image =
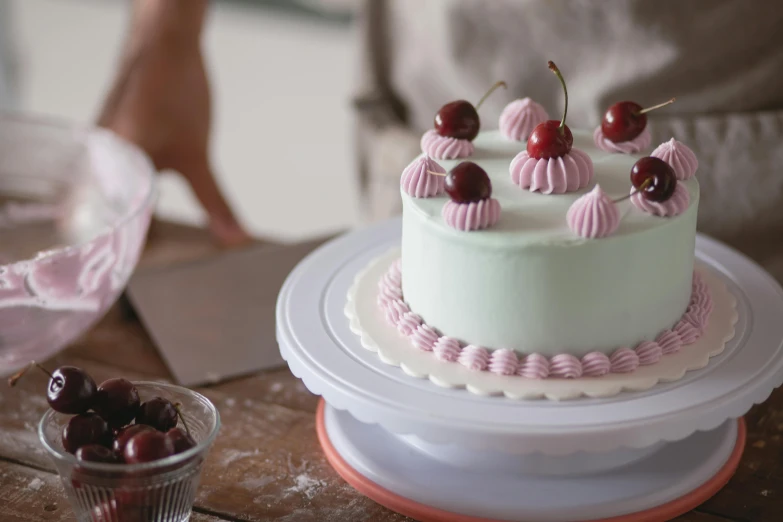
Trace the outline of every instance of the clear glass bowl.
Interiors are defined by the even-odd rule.
[[[157,461],[140,464],[108,464],[77,461],[73,455],[64,451],[62,444],[62,430],[72,416],[48,410],[39,423],[39,438],[53,459],[66,492],[79,522],[181,522],[189,519],[205,457],[216,437],[220,427],[219,413],[213,404],[203,395],[179,386],[150,382],[136,382],[142,402],[158,396],[180,403],[182,414],[197,446],[182,453]]]
[[[153,165],[142,151],[106,130],[23,116],[0,115],[0,376],[9,375],[33,360],[45,359],[65,347],[101,317],[121,293],[137,263],[148,229],[155,198]]]

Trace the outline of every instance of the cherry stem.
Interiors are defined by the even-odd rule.
[[[426,172],[429,174],[442,177],[446,177],[448,175],[445,173],[441,173],[428,170]]]
[[[42,366],[35,361],[31,361],[29,365],[19,371],[8,379],[8,385],[12,387],[15,386],[19,379],[28,372],[31,368],[36,367],[38,368],[46,374],[53,380],[59,384],[57,385],[62,385],[62,380],[59,378],[55,378],[52,373]]]
[[[505,81],[498,81],[492,86],[490,88],[483,96],[475,106],[476,111],[483,103],[496,89],[500,87],[507,88],[507,85]]]
[[[191,433],[190,431],[187,423],[181,411],[181,404],[179,403],[175,403],[174,406],[175,410],[185,429],[187,435],[191,437]]]
[[[551,71],[556,75],[560,82],[562,86],[564,91],[565,101],[564,111],[562,119],[559,128],[560,133],[563,134],[564,130],[567,113],[568,105],[568,95],[565,81],[560,71],[553,61],[548,61],[548,66]]]
[[[647,178],[637,189],[630,193],[626,196],[613,200],[613,203],[618,203],[626,200],[639,193],[643,191],[651,184],[652,178]]]
[[[645,114],[646,113],[663,107],[673,103],[677,99],[674,97],[669,100],[665,102],[658,104],[654,106],[643,109],[638,112],[637,115]]]

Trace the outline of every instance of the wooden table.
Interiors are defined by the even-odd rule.
[[[357,493],[337,476],[321,453],[315,434],[314,416],[317,400],[286,368],[198,389],[217,405],[224,425],[206,464],[192,519],[197,522],[238,521],[335,522],[369,521],[376,522],[398,522],[411,520],[389,511]],[[42,521],[72,521],[74,517],[53,468],[36,435],[36,424],[47,407],[44,396],[46,377],[34,371],[13,390],[0,384],[0,522]],[[682,522],[783,521],[783,392],[778,391],[764,404],[748,413],[748,441],[745,455],[735,477],[718,495],[691,513],[676,519]],[[170,379],[169,373],[129,307],[121,301],[92,332],[48,363],[52,368],[65,363],[85,368],[98,380],[121,375],[133,379]],[[169,263],[215,253],[204,231],[156,221],[142,263]]]

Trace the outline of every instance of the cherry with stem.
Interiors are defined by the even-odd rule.
[[[47,400],[51,408],[59,413],[72,414],[80,414],[86,412],[94,405],[97,387],[92,377],[83,370],[72,366],[62,366],[51,372],[33,360],[28,366],[7,380],[10,386],[14,386],[31,368],[36,367],[50,377],[47,389]]]
[[[484,95],[480,99],[475,106],[475,108],[477,111],[480,107],[493,92],[497,89],[501,87],[505,89],[508,88],[506,82],[501,80],[492,85]]]
[[[635,187],[635,189],[627,195],[614,200],[613,199],[613,203],[619,203],[629,199],[633,196],[639,193],[643,193],[652,182],[652,178],[647,178],[639,187]]]
[[[564,110],[562,118],[558,127],[558,130],[562,136],[565,132],[565,123],[567,115],[568,105],[568,94],[566,84],[564,78],[562,74],[553,61],[549,60],[548,63],[548,68],[556,75],[562,86],[564,94]]]
[[[34,367],[39,369],[49,376],[51,380],[56,382],[60,385],[62,385],[62,380],[54,376],[51,372],[41,365],[35,361],[31,361],[29,364],[13,375],[8,378],[8,386],[14,387],[17,383],[28,371]]]
[[[466,100],[459,100],[451,102],[443,106],[436,114],[434,120],[435,131],[441,136],[472,141],[477,136],[480,129],[480,119],[477,110],[492,93],[500,87],[508,87],[504,81],[498,81],[486,92],[475,106]]]
[[[663,107],[673,103],[676,101],[676,97],[672,97],[672,98],[662,103],[643,109],[640,110],[636,115],[640,115],[645,114],[649,112]]]
[[[671,98],[665,102],[646,108],[644,108],[635,102],[629,101],[618,102],[611,106],[604,115],[601,125],[601,129],[604,137],[615,143],[630,141],[641,135],[646,127],[647,121],[646,113],[664,107],[674,102],[677,98]]]
[[[565,79],[557,66],[550,60],[547,65],[559,80],[563,90],[565,102],[563,115],[561,120],[548,120],[537,125],[532,132],[527,143],[527,151],[529,156],[535,159],[546,159],[562,157],[569,153],[573,145],[573,136],[566,122],[568,106],[568,94]]]

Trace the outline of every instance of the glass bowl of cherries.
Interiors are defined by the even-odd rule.
[[[32,359],[43,360],[69,344],[100,318],[121,293],[137,263],[149,225],[155,197],[153,164],[141,150],[107,130],[32,117],[7,115],[0,116],[0,333],[0,376],[7,376],[22,368]]]
[[[109,379],[98,385],[83,369],[64,365],[51,373],[34,362],[28,368],[37,367],[50,374],[46,398],[51,408],[42,417],[38,430],[39,438],[53,460],[78,520],[88,522],[181,522],[189,519],[204,459],[219,431],[220,421],[217,409],[205,396],[183,387],[158,382],[132,382],[123,378]],[[23,375],[23,371],[10,378],[11,385]]]

